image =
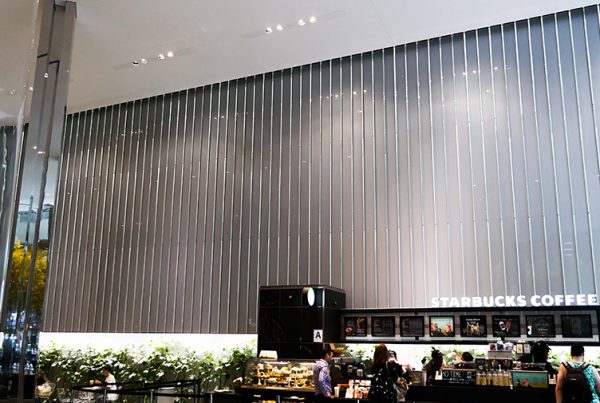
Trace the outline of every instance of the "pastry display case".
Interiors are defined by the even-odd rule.
[[[251,359],[246,363],[243,386],[255,388],[275,388],[288,389],[313,390],[313,369],[316,362],[307,362],[292,360],[283,360],[279,361],[275,360],[255,359]]]

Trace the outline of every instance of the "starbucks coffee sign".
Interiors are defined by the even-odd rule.
[[[567,306],[581,306],[598,305],[598,296],[595,294],[559,294],[557,295],[535,295],[528,297],[523,295],[513,296],[503,296],[463,297],[435,297],[431,299],[431,306],[435,308],[458,307],[473,307],[477,308],[482,307],[527,307],[525,306],[538,307]]]

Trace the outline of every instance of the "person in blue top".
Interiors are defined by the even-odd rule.
[[[599,394],[600,396],[600,377],[597,370],[592,366],[584,362],[584,347],[580,344],[573,344],[571,347],[571,360],[564,363],[559,368],[555,392],[556,396],[556,403],[576,401],[578,403],[588,403],[583,400],[593,403],[600,403]],[[589,391],[585,390],[581,390],[581,388],[589,388]],[[586,396],[587,394],[588,398],[584,399],[580,396]],[[583,371],[578,371],[581,367]]]
[[[315,402],[326,401],[332,397],[332,392],[331,377],[329,371],[329,364],[333,357],[333,351],[325,346],[322,351],[320,358],[317,362],[313,370],[313,376],[315,392]]]

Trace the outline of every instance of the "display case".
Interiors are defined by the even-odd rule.
[[[257,387],[279,388],[284,389],[313,390],[313,370],[316,362],[308,362],[293,360],[285,360],[279,361],[275,360],[255,359],[251,359],[246,363],[243,386],[256,388]]]

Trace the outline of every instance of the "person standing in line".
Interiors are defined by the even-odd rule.
[[[313,376],[315,392],[315,402],[319,402],[326,401],[332,397],[332,392],[331,377],[329,371],[329,365],[333,357],[333,351],[326,346],[322,351],[320,357],[315,366],[313,372]]]
[[[573,344],[571,347],[571,360],[564,362],[559,368],[555,391],[556,403],[572,402],[583,403],[599,403],[600,387],[600,377],[597,370],[592,366],[584,362],[584,347],[580,344]]]
[[[368,397],[370,402],[375,403],[397,403],[397,399],[396,390],[394,386],[397,380],[399,375],[393,361],[389,361],[389,351],[384,343],[378,345],[375,349],[373,360],[372,374],[374,375],[371,384]]]
[[[398,361],[396,352],[392,350],[388,350],[388,357],[389,355],[388,364],[390,368],[390,371],[395,373],[396,377],[400,377],[404,378],[408,383],[411,379],[410,371],[409,369],[405,369]]]

